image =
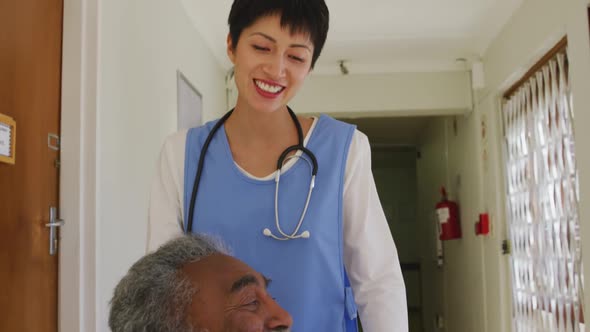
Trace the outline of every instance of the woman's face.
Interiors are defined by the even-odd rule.
[[[301,33],[291,34],[289,29],[280,28],[280,15],[263,16],[242,31],[239,42],[235,48],[230,37],[228,35],[228,55],[235,67],[235,80],[238,91],[237,107],[246,107],[263,112],[272,112],[283,107],[292,99],[299,89],[310,71],[313,52],[313,45],[307,34]]]

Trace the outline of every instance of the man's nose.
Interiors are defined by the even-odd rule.
[[[288,329],[293,325],[293,320],[290,314],[284,309],[273,299],[269,299],[268,306],[268,311],[269,315],[266,324],[266,328],[274,330],[275,329]]]

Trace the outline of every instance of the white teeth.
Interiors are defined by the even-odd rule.
[[[255,80],[255,84],[261,89],[267,92],[272,93],[276,93],[282,90],[284,88],[280,86],[270,85],[261,81]]]

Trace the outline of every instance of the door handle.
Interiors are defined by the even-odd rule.
[[[49,223],[45,224],[46,227],[60,227],[64,225],[66,223],[62,220],[59,220],[58,218],[57,222]]]
[[[65,225],[65,221],[57,218],[57,207],[50,207],[50,214],[49,223],[45,223],[45,227],[48,227],[50,231],[49,234],[49,254],[52,256],[56,254],[58,245],[57,228]]]

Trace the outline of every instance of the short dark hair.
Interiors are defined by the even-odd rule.
[[[280,14],[281,18],[281,27],[290,29],[291,33],[308,33],[313,44],[314,48],[312,59],[311,68],[313,68],[322,50],[326,40],[329,26],[329,11],[324,0],[234,0],[228,19],[233,49],[237,46],[240,36],[243,30],[251,25],[258,19],[265,16]]]

